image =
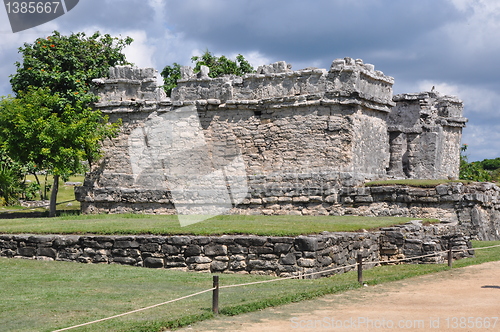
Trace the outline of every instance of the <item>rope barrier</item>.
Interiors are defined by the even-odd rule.
[[[308,274],[303,274],[287,277],[262,281],[246,283],[242,284],[229,285],[221,286],[220,289],[227,288],[239,287],[244,286],[259,284],[274,282],[286,280],[291,279],[295,279],[299,278],[313,275],[317,274],[321,274],[351,267],[354,267],[358,264],[352,264],[350,265],[344,266],[330,269],[316,272],[306,273]]]
[[[54,332],[58,332],[65,331],[79,327],[81,327],[131,314],[150,309],[167,304],[198,295],[215,290],[218,287],[214,287],[209,289],[195,293],[179,298],[143,308],[97,320],[86,323],[73,326],[62,329],[51,331]],[[301,278],[318,274],[322,274],[352,267],[356,267],[358,263],[348,265],[316,272],[314,272],[287,277],[268,280],[239,284],[221,286],[217,289],[222,289],[247,286],[287,280]],[[448,253],[450,251],[440,251],[430,254],[424,255],[400,259],[388,261],[382,261],[364,262],[365,265],[378,264],[382,263],[384,264],[395,263],[403,261],[413,260],[428,257],[435,256]],[[456,252],[474,250],[480,250],[500,247],[500,245],[494,245],[494,246],[466,249],[460,249],[452,250]]]
[[[488,249],[498,247],[500,247],[500,245],[493,245],[495,246],[483,247],[477,248],[465,249],[461,249],[465,251],[466,250],[477,250]]]
[[[363,263],[367,265],[372,264],[378,264],[382,263],[384,264],[395,263],[403,261],[418,259],[427,257],[436,256],[439,254],[444,254],[448,252],[449,251],[439,251],[441,252],[437,252],[430,254],[424,255],[411,257],[394,260],[388,261],[381,261],[369,262],[365,262]]]
[[[116,318],[146,310],[150,309],[170,303],[198,295],[211,291],[212,291],[216,288],[213,288],[206,290],[192,294],[179,298],[158,304],[138,309],[128,312],[93,321],[86,323],[73,326],[57,330],[52,331],[52,332],[56,332],[65,331],[79,327],[81,327],[108,320]]]

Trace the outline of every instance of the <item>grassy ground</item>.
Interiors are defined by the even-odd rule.
[[[212,278],[209,274],[184,272],[161,269],[149,269],[118,265],[92,265],[62,262],[48,262],[0,258],[0,287],[2,295],[0,302],[0,317],[2,331],[50,331],[114,315],[163,302],[212,287]],[[231,315],[343,291],[360,287],[355,271],[340,275],[314,280],[283,280],[276,282],[220,290],[220,314]],[[158,331],[163,328],[169,328],[211,318],[211,292],[146,311],[76,329],[73,331]],[[384,266],[364,271],[364,281],[371,285],[449,269],[446,265],[410,265]],[[476,258],[465,259],[454,262],[454,268],[500,259],[500,248],[477,251]],[[264,276],[224,274],[220,276],[221,286],[232,284],[274,279]],[[496,242],[474,242],[474,247],[500,244]]]
[[[58,205],[57,209],[59,212],[66,211],[72,211],[76,212],[80,210],[80,202],[75,200],[74,189],[74,185],[66,185],[64,181],[60,181],[57,199]],[[46,212],[48,208],[26,208],[19,205],[17,206],[0,206],[0,213],[6,214],[9,213],[29,213],[38,214],[42,212]],[[73,176],[69,178],[68,182],[83,182],[85,176]],[[33,175],[26,176],[28,181],[36,182],[36,181]],[[42,187],[44,186],[45,180],[43,176],[40,176],[39,179],[41,182]],[[52,184],[52,178],[48,177],[47,181]],[[39,195],[36,199],[40,199]],[[50,192],[48,195],[50,196]]]
[[[176,216],[160,215],[147,215],[129,214],[125,215],[69,215],[53,218],[34,218],[0,219],[0,233],[77,234],[102,234],[106,235],[117,234],[150,234],[163,235],[184,234],[207,235],[232,234],[249,234],[273,236],[292,236],[304,234],[315,234],[325,231],[330,232],[368,230],[404,223],[415,218],[337,216],[260,216],[226,215],[218,216],[181,228]]]
[[[421,179],[402,179],[398,180],[387,180],[373,181],[365,183],[365,186],[371,187],[372,186],[381,186],[400,185],[416,187],[427,188],[432,188],[437,186],[437,185],[450,183],[455,182],[460,182],[466,184],[473,182],[468,180],[443,180]]]

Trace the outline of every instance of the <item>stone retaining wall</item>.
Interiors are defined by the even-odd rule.
[[[377,262],[368,267],[376,266],[381,261],[419,256],[445,250],[451,237],[455,249],[468,249],[471,245],[456,227],[447,225],[423,226],[418,220],[406,225],[387,228],[377,232],[347,233],[325,233],[318,235],[291,237],[237,236],[87,236],[67,235],[0,235],[0,256],[45,260],[74,261],[84,263],[114,263],[153,268],[170,268],[203,272],[222,273],[262,274],[284,277],[314,272],[324,271],[323,276],[334,274],[325,270],[354,264],[358,254],[362,254],[365,262]],[[421,259],[417,263],[443,262],[445,255]],[[455,253],[456,258],[468,257],[470,252]],[[334,273],[341,273],[354,268],[349,267]]]
[[[337,204],[332,205],[331,212],[340,215],[385,216],[402,216],[416,218],[435,218],[452,224],[456,224],[460,231],[472,239],[487,241],[494,240],[500,240],[500,188],[492,183],[474,183],[466,185],[459,182],[446,183],[430,188],[419,188],[399,185],[395,186],[385,186],[350,188],[344,188],[338,192],[336,199]]]

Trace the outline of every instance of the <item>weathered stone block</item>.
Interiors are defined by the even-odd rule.
[[[281,255],[281,257],[279,261],[280,264],[287,265],[295,265],[297,261],[296,258],[295,254],[291,253],[285,255]]]
[[[228,246],[228,252],[231,254],[241,254],[248,253],[248,248],[238,245],[232,245]]]
[[[148,252],[156,252],[160,250],[161,248],[159,244],[155,243],[145,243],[147,244],[143,244],[139,247],[141,251]]]
[[[292,247],[292,244],[284,243],[277,243],[274,245],[273,252],[276,254],[288,253]]]
[[[208,257],[204,256],[191,256],[186,259],[186,263],[190,264],[197,263],[195,264],[200,264],[211,263],[212,261],[213,260]]]
[[[297,250],[302,251],[317,251],[318,249],[318,240],[317,238],[309,237],[297,237],[295,241],[295,246]]]
[[[297,265],[301,267],[315,267],[317,263],[316,259],[303,258],[299,258],[297,262]]]
[[[162,258],[149,257],[144,260],[144,266],[150,268],[161,268],[164,266],[164,262]]]
[[[139,248],[140,246],[140,245],[137,241],[123,240],[116,240],[113,247],[116,248]]]
[[[204,247],[204,254],[208,256],[218,256],[227,255],[227,246],[223,245],[208,245]]]
[[[114,257],[113,256],[112,261],[116,263],[129,265],[133,265],[137,263],[137,260],[131,257]]]
[[[210,265],[210,270],[214,272],[223,271],[228,268],[229,263],[225,261],[213,261]]]
[[[29,257],[35,256],[36,254],[36,248],[34,247],[22,247],[18,249],[18,251],[19,255]]]
[[[43,247],[44,248],[38,248],[37,251],[37,256],[43,256],[50,257],[54,259],[55,259],[57,255],[57,251],[55,249],[51,248],[47,248]]]
[[[168,255],[176,255],[180,253],[180,249],[178,247],[171,245],[162,245],[162,252]]]
[[[188,257],[189,256],[195,256],[200,255],[202,251],[200,246],[198,245],[191,245],[187,247],[184,252],[184,256]]]
[[[271,247],[266,247],[260,246],[256,247],[252,246],[249,249],[249,253],[260,255],[263,254],[272,254],[274,251],[275,250]]]

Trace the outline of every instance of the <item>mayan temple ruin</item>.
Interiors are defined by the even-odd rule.
[[[345,58],[334,60],[329,70],[312,68],[294,71],[285,61],[259,67],[255,74],[209,78],[207,66],[197,74],[189,67],[182,67],[182,76],[169,99],[157,84],[157,71],[151,68],[137,68],[126,66],[110,68],[109,77],[93,80],[100,101],[94,106],[109,115],[111,121],[121,120],[123,124],[119,136],[104,143],[105,154],[100,164],[87,175],[84,185],[76,189],[77,198],[81,203],[83,213],[116,213],[129,212],[175,214],[272,214],[339,215],[343,214],[433,216],[451,220],[459,219],[455,207],[440,202],[437,192],[396,194],[362,185],[370,180],[415,178],[436,179],[458,179],[459,153],[462,129],[467,120],[462,117],[463,103],[455,97],[442,95],[434,91],[393,95],[393,79],[360,60]],[[441,195],[448,194],[448,189],[441,189]]]

